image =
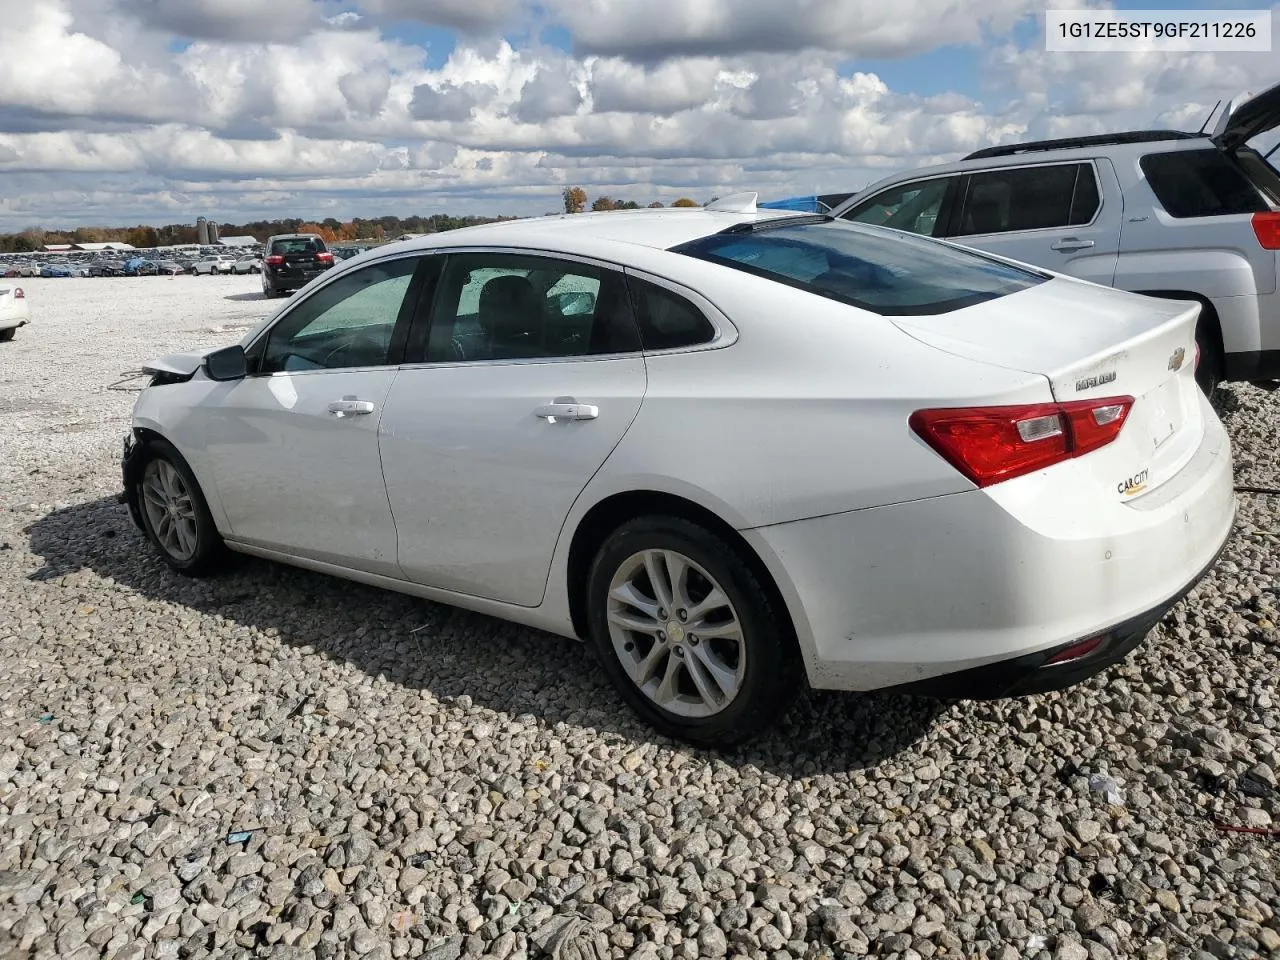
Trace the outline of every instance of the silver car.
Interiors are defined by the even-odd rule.
[[[1221,380],[1264,382],[1280,379],[1280,295],[1277,291],[1277,253],[1280,249],[1280,174],[1251,142],[1280,126],[1279,84],[1240,105],[1223,109],[1215,127],[1203,133],[1144,131],[997,146],[975,152],[959,162],[901,173],[879,181],[834,209],[833,216],[952,240],[967,246],[1120,289],[1200,303],[1198,380],[1207,393]]]

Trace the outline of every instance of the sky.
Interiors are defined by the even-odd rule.
[[[858,189],[897,170],[946,161],[995,142],[1153,127],[1198,128],[1217,101],[1264,89],[1280,80],[1279,53],[1045,53],[1044,8],[1098,6],[1089,0],[464,0],[0,0],[0,231],[97,225],[188,223],[202,215],[223,223],[290,217],[313,219],[433,214],[538,215],[558,209],[565,186],[643,203],[755,190],[765,198]],[[1126,9],[1262,8],[1263,2],[1131,0]]]

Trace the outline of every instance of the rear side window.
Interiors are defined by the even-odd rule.
[[[1140,159],[1141,169],[1161,205],[1170,216],[1177,218],[1204,217],[1261,212],[1269,209],[1262,197],[1243,172],[1216,147],[1199,150],[1174,151],[1147,155]]]
[[[674,251],[747,272],[882,315],[927,315],[944,313],[1011,294],[1042,283],[1047,277],[1029,269],[1010,266],[983,255],[910,234],[842,221],[815,223],[811,221],[758,228],[753,233],[720,233],[678,246]]]
[[[1087,224],[1093,219],[1100,205],[1100,196],[1092,163],[1077,163],[994,170],[973,174],[969,177],[958,227],[954,234],[958,236],[1055,228]]]
[[[650,351],[688,347],[710,342],[715,336],[715,328],[699,309],[686,299],[658,285],[630,276],[628,280],[634,311],[640,332],[643,349]]]
[[[940,213],[948,190],[959,177],[941,177],[923,181],[917,181],[891,188],[855,206],[843,215],[844,219],[902,230],[928,236],[938,235]]]
[[[272,243],[271,252],[278,255],[325,252],[325,247],[323,242],[320,238],[303,237],[276,240]]]

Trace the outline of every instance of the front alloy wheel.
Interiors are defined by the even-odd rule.
[[[225,547],[194,476],[183,458],[168,442],[157,438],[152,440],[145,454],[147,459],[134,483],[131,494],[136,499],[147,535],[159,550],[166,563],[176,571],[191,576],[199,576],[214,572],[222,566],[226,557]]]
[[[141,488],[143,507],[158,544],[174,562],[188,563],[196,553],[198,536],[194,506],[191,494],[183,479],[167,460],[157,458],[149,462],[144,470]]]

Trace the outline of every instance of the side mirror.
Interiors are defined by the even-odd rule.
[[[203,365],[207,376],[213,381],[231,381],[244,378],[247,373],[247,361],[245,351],[241,345],[237,344],[216,351],[206,356]]]
[[[587,292],[567,292],[556,295],[555,299],[562,316],[579,316],[593,313],[595,309],[595,296]]]

